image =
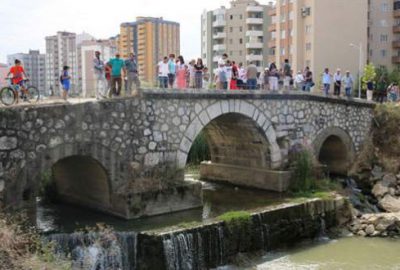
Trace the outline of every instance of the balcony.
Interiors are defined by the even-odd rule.
[[[270,9],[267,14],[269,15],[267,16],[271,16],[271,17],[276,15],[277,13],[277,12],[276,8],[272,8],[274,9]]]
[[[213,22],[213,27],[225,27],[226,25],[226,21],[224,20],[217,20]]]
[[[394,9],[394,15],[393,13],[394,17],[398,18],[399,16],[400,18],[400,9],[396,9],[395,11]]]
[[[225,15],[226,11],[227,10],[222,8],[220,9],[214,10],[213,13],[214,16],[223,15]]]
[[[252,55],[247,55],[246,58],[247,61],[262,61],[263,59],[263,55],[258,55],[250,54]]]
[[[272,32],[276,31],[276,24],[271,24],[268,28],[268,32]]]
[[[262,49],[263,47],[263,43],[261,42],[250,42],[246,43],[246,48],[249,49]]]
[[[215,55],[213,58],[213,62],[218,62],[221,58],[221,56],[219,55]]]
[[[268,42],[268,48],[275,48],[276,46],[276,40],[272,40]]]
[[[226,38],[226,33],[224,32],[219,32],[213,35],[213,39],[222,39]]]
[[[400,33],[400,25],[396,26],[393,26],[393,32],[396,33]]]
[[[261,6],[248,6],[246,9],[247,12],[263,12],[263,7]]]
[[[396,40],[398,41],[393,41],[392,45],[394,49],[395,48],[400,48],[400,40]]]
[[[226,48],[225,44],[217,44],[213,46],[213,50],[216,51],[225,51],[226,49]]]
[[[261,24],[262,26],[263,22],[263,18],[247,18],[246,20],[246,24]]]
[[[259,37],[264,36],[264,34],[262,30],[248,30],[250,31],[246,31],[246,36],[252,36]]]
[[[392,57],[392,63],[395,64],[400,64],[400,56],[396,56]]]

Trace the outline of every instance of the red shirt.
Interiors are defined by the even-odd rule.
[[[11,66],[10,72],[13,76],[12,81],[13,84],[19,84],[22,80],[23,82],[23,78],[24,68],[21,66],[13,66],[12,68]]]

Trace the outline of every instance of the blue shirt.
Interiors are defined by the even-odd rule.
[[[322,80],[324,85],[325,84],[331,84],[331,75],[328,73],[324,72],[323,75]]]
[[[121,76],[121,70],[125,67],[125,63],[122,59],[118,58],[113,58],[108,62],[112,67],[111,76],[115,76],[116,77]]]
[[[176,72],[176,63],[172,60],[170,59],[168,62],[169,73],[171,74],[175,74]]]

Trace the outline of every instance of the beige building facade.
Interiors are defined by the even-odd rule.
[[[268,5],[262,5],[253,0],[232,0],[229,8],[224,7],[211,11],[204,11],[201,18],[202,24],[201,36],[202,48],[202,57],[208,67],[212,70],[217,69],[218,61],[224,53],[228,54],[230,60],[247,65],[252,62],[256,64],[260,73],[268,61],[268,44],[270,37],[268,30],[271,23],[271,19],[268,15],[269,10],[272,8],[272,4]]]
[[[157,63],[165,56],[167,56],[172,53],[178,56],[180,53],[180,27],[179,23],[165,20],[162,18],[142,17],[138,17],[135,22],[121,24],[120,29],[120,34],[118,40],[118,50],[123,58],[128,58],[130,53],[134,53],[137,57],[139,68],[139,75],[142,81],[153,84],[157,81],[156,67]]]
[[[368,40],[368,60],[377,67],[384,67],[391,71],[394,68],[398,68],[400,64],[400,0],[369,0],[369,17]]]
[[[359,72],[360,60],[360,52],[359,47],[361,44],[361,61],[364,65],[367,61],[368,27],[368,0],[277,0],[275,8],[268,13],[272,17],[273,25],[270,29],[272,40],[269,44],[271,55],[269,61],[276,63],[278,67],[282,67],[285,59],[289,59],[294,71],[303,70],[306,66],[310,67],[314,74],[315,79],[323,72],[324,68],[329,68],[332,73],[339,67],[344,71],[349,69],[355,77]]]

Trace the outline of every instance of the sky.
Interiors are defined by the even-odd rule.
[[[205,9],[210,10],[215,9],[223,5],[228,6],[230,1],[226,0],[139,0],[52,0],[0,0],[0,62],[5,63],[7,55],[22,52],[27,53],[29,49],[40,49],[44,54],[45,50],[45,36],[53,35],[58,31],[66,31],[78,33],[86,32],[97,38],[107,38],[119,34],[119,23],[134,21],[139,16],[162,17],[167,20],[178,21],[181,25],[181,54],[188,58],[200,57],[200,50],[201,14]],[[261,3],[267,3],[267,0],[262,0]]]

